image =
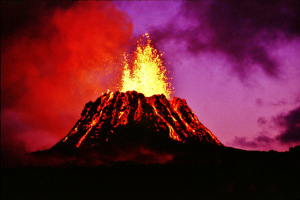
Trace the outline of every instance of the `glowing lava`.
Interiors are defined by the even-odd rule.
[[[159,54],[157,50],[151,45],[151,41],[149,36],[146,32],[145,36],[148,43],[144,44],[137,42],[137,48],[134,52],[132,58],[134,61],[131,66],[132,70],[129,67],[130,65],[126,55],[124,55],[125,60],[124,67],[124,71],[122,79],[122,85],[121,92],[132,91],[137,91],[138,93],[142,93],[147,97],[157,94],[164,94],[168,100],[170,97],[171,91],[170,86],[172,85],[168,82],[168,78],[166,75],[166,69],[161,58],[162,54]]]
[[[189,142],[198,142],[211,144],[222,146],[220,142],[198,119],[189,107],[184,99],[176,98],[169,100],[171,91],[170,84],[166,75],[166,69],[161,58],[162,54],[158,54],[158,52],[151,44],[150,36],[146,35],[146,43],[142,43],[142,38],[138,44],[137,49],[130,57],[125,55],[124,73],[121,81],[122,85],[121,91],[115,92],[108,92],[100,97],[94,102],[87,103],[81,115],[80,119],[66,137],[59,142],[56,146],[65,146],[86,149],[93,147],[101,148],[111,141],[121,141],[122,145],[126,139],[134,138],[131,142],[140,140],[147,141],[151,141],[154,137],[156,142],[165,141],[165,138],[170,138],[171,140],[184,143]]]
[[[175,97],[171,100],[166,99],[165,95],[154,95],[150,97],[145,97],[142,93],[138,93],[134,91],[127,91],[126,93],[120,92],[110,92],[103,95],[94,102],[87,103],[82,113],[80,118],[68,135],[57,144],[80,148],[100,147],[112,139],[118,137],[119,134],[134,135],[141,138],[148,136],[157,138],[158,142],[159,138],[167,136],[172,139],[179,142],[198,141],[198,142],[214,144],[218,146],[222,146],[219,140],[200,122],[191,109],[187,105],[185,100]]]

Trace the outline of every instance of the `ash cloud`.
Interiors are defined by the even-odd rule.
[[[252,140],[245,137],[235,137],[231,144],[244,148],[248,148],[255,149],[262,147],[266,147],[271,146],[276,143],[280,143],[282,145],[296,145],[300,143],[300,106],[286,113],[282,113],[274,117],[270,121],[263,117],[258,118],[257,122],[259,126],[263,127],[267,125],[277,130],[282,130],[281,133],[276,136],[271,136],[273,137],[268,136],[268,132],[264,131],[258,136],[252,139]]]
[[[259,126],[263,126],[269,122],[265,119],[267,118],[261,117],[259,118],[258,118],[257,122]]]
[[[256,137],[252,140],[249,140],[245,137],[238,137],[236,136],[233,141],[233,145],[242,147],[243,148],[248,148],[255,149],[263,147],[269,147],[271,144],[275,142],[275,139],[270,137],[266,135],[260,135]]]
[[[276,41],[284,41],[299,37],[300,30],[299,25],[300,18],[298,9],[300,5],[299,1],[288,0],[264,1],[255,1],[249,0],[243,1],[235,0],[213,1],[193,1],[183,2],[179,15],[170,23],[165,27],[161,29],[153,30],[151,34],[156,41],[164,41],[171,39],[185,41],[187,46],[187,50],[195,54],[206,51],[224,54],[232,64],[233,69],[241,78],[245,78],[252,71],[254,67],[259,67],[268,75],[272,77],[278,77],[280,70],[278,61],[268,53],[268,49],[273,48]],[[180,21],[183,16],[186,21],[184,26]]]
[[[258,146],[257,142],[253,141],[248,141],[246,137],[238,137],[236,135],[233,141],[233,144],[239,146],[246,147],[257,148]]]
[[[112,2],[81,2],[65,1],[61,2],[51,1],[33,1],[29,2],[17,1],[2,1],[1,23],[1,119],[1,158],[26,152],[48,148],[68,133],[80,115],[81,110],[89,100],[93,100],[109,88],[114,88],[116,84],[112,77],[106,83],[101,82],[102,78],[109,77],[119,73],[115,66],[110,69],[121,57],[127,46],[132,33],[132,24],[127,14],[119,11]]]
[[[291,111],[287,114],[286,115],[282,114],[277,117],[274,119],[274,123],[279,126],[284,128],[285,130],[280,134],[276,137],[276,139],[285,144],[298,143],[300,142],[300,107],[297,108]]]

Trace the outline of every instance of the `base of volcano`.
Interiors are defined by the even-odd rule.
[[[274,200],[291,199],[300,199],[300,176],[299,172],[300,162],[300,155],[299,148],[288,152],[253,152],[224,147],[217,150],[212,149],[188,155],[175,156],[173,163],[161,164],[135,164],[131,161],[110,163],[110,165],[100,165],[92,167],[73,165],[67,162],[64,166],[50,167],[42,167],[32,166],[1,169],[1,199],[29,199],[33,200],[72,199],[142,199],[208,199],[236,199],[251,200],[270,199]]]

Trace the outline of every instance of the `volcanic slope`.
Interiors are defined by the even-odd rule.
[[[81,118],[77,122],[68,134],[64,138],[50,149],[82,149],[80,150],[100,149],[108,145],[117,144],[119,149],[124,145],[142,145],[147,146],[171,143],[194,143],[209,144],[217,146],[223,146],[219,140],[200,122],[193,112],[188,106],[185,100],[175,97],[170,101],[163,95],[154,95],[150,97],[145,97],[142,93],[138,93],[134,91],[126,92],[110,92],[106,93],[100,97],[94,102],[88,102],[81,114]]]

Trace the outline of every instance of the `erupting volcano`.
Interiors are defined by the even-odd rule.
[[[193,112],[188,106],[185,100],[175,97],[169,100],[171,92],[170,84],[166,75],[167,71],[163,64],[161,55],[151,44],[151,40],[146,33],[146,43],[142,43],[142,39],[138,43],[137,50],[130,56],[124,54],[124,72],[122,78],[120,91],[105,93],[94,102],[88,102],[85,106],[80,118],[72,129],[64,138],[51,148],[51,150],[65,150],[76,151],[81,150],[88,151],[92,150],[105,151],[113,146],[121,149],[125,146],[138,146],[144,149],[153,149],[156,145],[167,146],[170,144],[196,143],[200,145],[205,144],[219,146],[223,146],[220,142],[198,119]]]
[[[185,143],[186,142],[199,141],[212,144],[221,145],[217,138],[204,126],[200,122],[186,103],[185,100],[175,97],[170,101],[166,99],[165,95],[154,95],[150,97],[145,97],[142,93],[138,93],[134,91],[127,91],[126,93],[120,92],[109,92],[100,97],[94,102],[87,103],[81,115],[80,119],[65,138],[63,138],[56,146],[65,145],[71,147],[83,148],[100,147],[104,143],[114,139],[120,134],[124,134],[133,135],[141,138],[146,136],[147,132],[155,134],[158,137],[166,138],[168,136],[173,140]]]

